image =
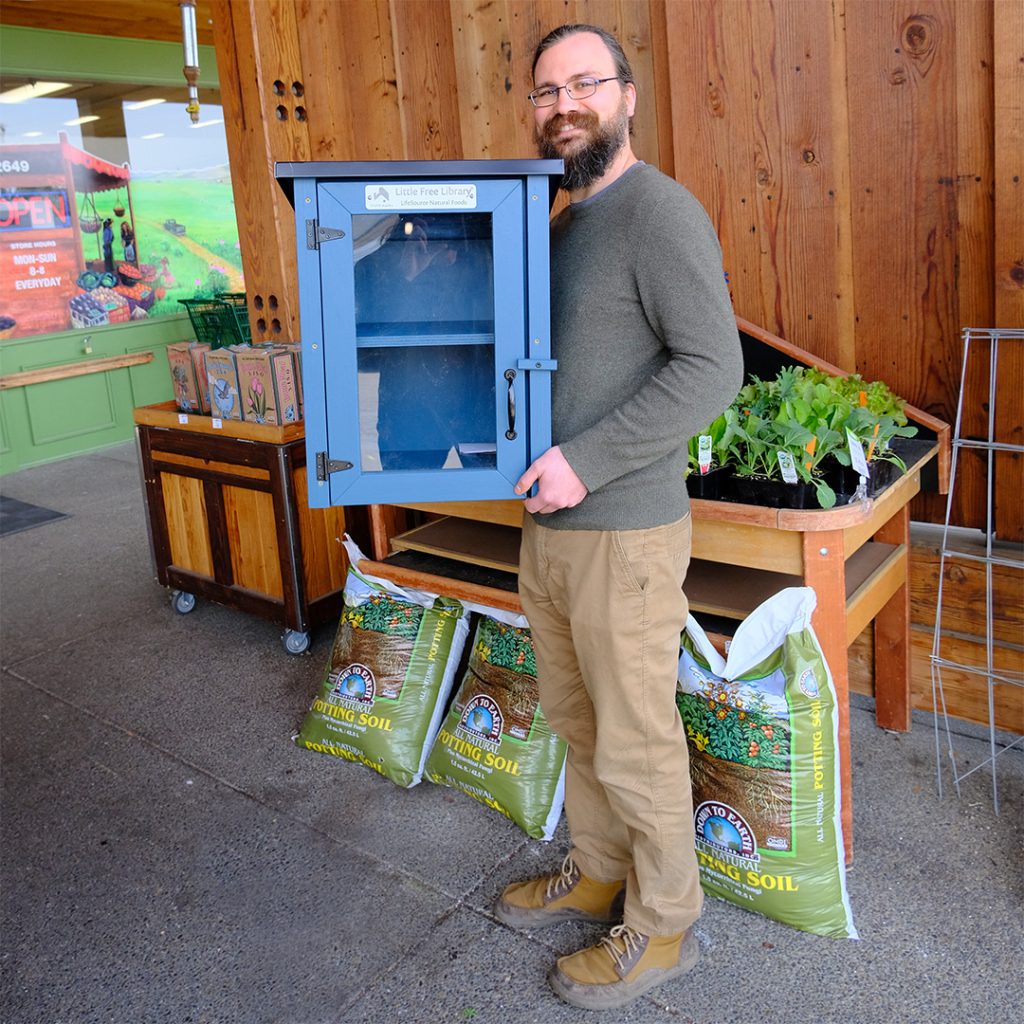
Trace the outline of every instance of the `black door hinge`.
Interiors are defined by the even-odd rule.
[[[321,227],[316,219],[306,219],[306,239],[307,249],[314,250],[319,249],[321,243],[345,237],[345,232],[340,229]]]
[[[341,471],[349,470],[353,468],[353,463],[349,461],[329,459],[326,452],[322,451],[316,453],[316,479],[320,482],[326,482],[330,474]]]

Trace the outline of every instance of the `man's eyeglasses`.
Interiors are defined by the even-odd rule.
[[[591,77],[583,77],[575,78],[562,86],[543,86],[532,91],[528,97],[532,104],[536,107],[544,107],[553,105],[557,102],[558,94],[563,88],[570,99],[579,100],[589,97],[594,94],[599,85],[611,81],[618,80],[619,76],[613,76],[606,78],[598,79]]]

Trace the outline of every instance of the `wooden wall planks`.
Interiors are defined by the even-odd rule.
[[[298,336],[291,215],[271,175],[274,159],[512,158],[533,155],[533,120],[527,94],[533,48],[546,31],[566,21],[589,21],[617,32],[634,66],[640,96],[633,145],[643,158],[669,171],[703,201],[719,233],[738,313],[829,361],[885,380],[916,406],[950,421],[956,410],[963,326],[1019,326],[1024,320],[1024,203],[1020,202],[1024,91],[1020,50],[1024,27],[1020,5],[969,0],[784,0],[770,5],[754,0],[238,0],[211,0],[250,296],[277,297],[279,335],[272,316],[252,313],[256,338]],[[999,532],[1006,538],[1021,534],[1022,460],[1005,457],[1000,464]],[[958,482],[958,522],[982,526],[982,476],[967,467]],[[968,428],[981,429],[984,382],[978,374],[970,380]],[[942,519],[944,499],[923,495],[914,507],[915,518]],[[1010,381],[1003,400],[1020,424],[1024,389]],[[279,102],[268,93],[275,75],[287,86]],[[1024,375],[1024,364],[1007,360],[1008,378]],[[291,82],[303,82],[304,97],[291,96]],[[294,120],[298,104],[306,110],[306,122]],[[287,108],[288,118],[277,120],[277,103]]]
[[[955,415],[961,367],[960,330],[965,326],[1023,326],[1024,315],[1015,304],[1024,296],[1024,205],[1018,193],[1024,155],[1024,67],[1019,56],[1024,29],[1019,5],[952,0],[761,4],[753,0],[705,0],[665,6],[676,178],[689,186],[707,207],[721,238],[738,313],[816,354],[886,382],[915,405],[951,422]],[[997,530],[1003,538],[1021,537],[1024,460],[1001,455]],[[971,466],[958,481],[956,518],[962,525],[983,525],[983,477]],[[1014,424],[1024,422],[1024,365],[1007,359],[1000,399]],[[987,380],[980,372],[968,381],[966,426],[974,435],[983,430]],[[929,494],[916,500],[914,518],[942,520],[945,500]],[[1021,260],[1022,288],[1007,287],[1015,260]],[[1004,98],[993,106],[993,77]],[[995,225],[1007,224],[1001,249]],[[994,37],[1003,56],[993,57]]]
[[[995,228],[995,325],[1024,327],[1024,5],[999,3],[999,24],[994,36],[994,48]],[[1018,342],[1015,346],[1001,345],[1001,373],[996,397],[1002,426],[997,440],[1018,445],[1024,444],[1024,343]],[[1024,456],[1000,452],[996,461],[996,529],[1003,536],[1019,534],[1024,520]]]

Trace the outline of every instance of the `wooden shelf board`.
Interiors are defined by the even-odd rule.
[[[393,552],[419,552],[441,562],[425,561],[414,567],[397,565],[393,568],[433,577],[427,589],[438,590],[452,573],[459,586],[467,583],[467,566],[478,566],[514,576],[518,570],[520,531],[512,526],[442,517],[391,538]],[[684,587],[693,611],[740,621],[780,589],[804,585],[801,575],[693,558]],[[907,579],[907,549],[901,545],[872,542],[863,544],[846,560],[847,638],[850,643]]]
[[[696,558],[691,560],[684,588],[692,611],[735,620],[743,619],[765,600],[782,588],[803,586],[803,579],[798,575],[745,568]],[[882,574],[896,572],[893,567],[902,562],[905,580],[905,547],[875,542],[864,545],[846,561],[845,578],[848,609],[853,601],[857,603],[858,615],[873,602],[867,599],[874,592],[871,584]],[[892,586],[878,604],[879,609],[897,588]],[[886,575],[886,588],[892,583]],[[851,640],[858,634],[859,630],[852,635]]]
[[[406,586],[457,599],[515,612],[522,614],[522,609],[515,589],[507,590],[467,580],[465,570],[471,567],[439,558],[438,563],[446,563],[451,569],[440,566],[429,565],[430,571],[401,564],[395,560],[405,552],[381,562],[362,560],[357,567],[361,573],[386,579],[401,586]]]
[[[901,586],[907,583],[909,571],[909,554],[906,546],[873,542],[863,546],[847,561],[847,645],[852,644],[860,633],[874,618]],[[851,563],[856,563],[857,578],[851,579]],[[870,569],[861,580],[861,569]]]
[[[726,564],[782,573],[799,574],[803,569],[803,551],[800,533],[776,530],[766,534],[764,527],[753,523],[735,521],[731,518],[716,518],[713,510],[699,515],[696,501],[691,503],[694,507],[692,551],[694,556]],[[725,503],[703,501],[698,504],[707,506],[724,505]]]
[[[521,527],[524,515],[523,502],[518,500],[500,500],[488,501],[448,502],[404,503],[398,507],[446,516],[450,516],[468,520],[500,524],[513,527]]]
[[[494,523],[472,522],[448,516],[435,520],[395,536],[390,542],[393,551],[413,550],[512,573],[518,573],[519,552],[521,532],[518,528]]]
[[[134,408],[133,415],[136,424],[217,436],[275,444],[284,444],[303,439],[305,435],[303,422],[278,425],[268,425],[222,418],[220,428],[213,427],[213,417],[196,413],[182,413],[172,400],[152,405]],[[181,422],[180,416],[186,416],[186,422]]]

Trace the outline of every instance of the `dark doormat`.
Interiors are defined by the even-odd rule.
[[[24,502],[8,496],[0,495],[0,536],[21,532],[47,523],[67,517],[65,513]]]

